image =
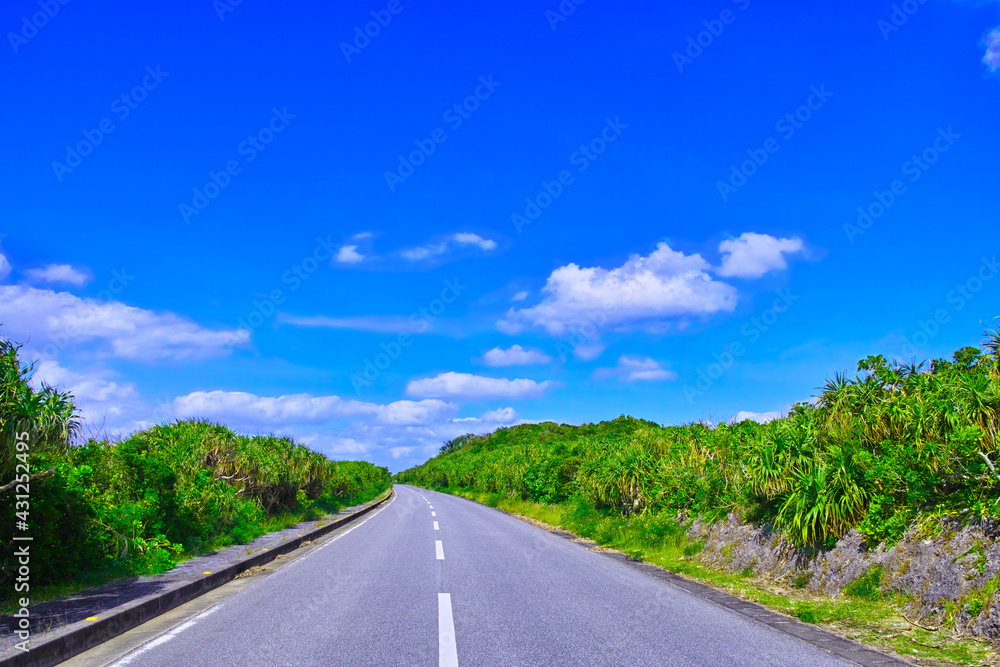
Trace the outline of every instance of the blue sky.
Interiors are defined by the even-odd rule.
[[[477,6],[416,1],[273,4],[200,0],[157,6],[16,0],[0,10],[5,46],[0,242],[0,322],[37,362],[37,378],[74,391],[92,432],[122,433],[176,417],[209,417],[249,432],[284,432],[336,458],[365,458],[396,470],[423,461],[450,437],[528,420],[592,422],[628,414],[667,424],[781,412],[869,353],[925,360],[976,342],[996,313],[1000,131],[1000,5],[994,2],[768,3],[757,0],[694,2],[682,6],[545,0]]]

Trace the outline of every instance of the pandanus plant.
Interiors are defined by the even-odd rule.
[[[33,388],[30,382],[34,369],[31,364],[22,365],[19,355],[20,346],[0,334],[0,482],[6,482],[13,474],[16,457],[17,435],[26,433],[31,453],[52,452],[64,452],[72,443],[78,434],[80,427],[77,410],[68,392],[61,392],[44,383],[37,389]],[[4,490],[10,485],[4,484]]]

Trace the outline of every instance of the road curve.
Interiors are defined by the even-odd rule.
[[[337,536],[312,553],[267,576],[204,613],[122,658],[115,665],[247,667],[281,665],[484,665],[707,665],[829,666],[846,665],[820,649],[691,594],[679,588],[482,505],[448,495],[397,484],[397,497],[388,505]]]

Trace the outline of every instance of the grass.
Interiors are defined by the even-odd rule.
[[[923,628],[907,620],[905,608],[910,599],[900,596],[884,596],[878,590],[882,572],[874,568],[852,585],[843,597],[833,598],[808,594],[799,588],[785,587],[753,576],[749,572],[731,573],[708,567],[698,562],[696,556],[704,548],[704,543],[688,541],[682,533],[654,536],[641,525],[629,526],[628,520],[618,517],[605,517],[601,520],[577,514],[565,506],[510,498],[500,494],[481,493],[451,488],[437,490],[479,502],[515,515],[521,515],[591,540],[604,547],[617,550],[680,575],[760,604],[772,610],[827,629],[880,650],[898,655],[919,665],[957,665],[966,666],[996,664],[1000,659],[1000,654],[989,643],[964,636],[957,636],[945,629]]]

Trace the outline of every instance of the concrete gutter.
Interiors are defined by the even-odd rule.
[[[247,557],[210,574],[201,576],[176,587],[134,600],[108,612],[97,621],[80,621],[42,635],[40,642],[36,644],[34,638],[29,652],[12,649],[0,655],[0,667],[50,667],[73,657],[229,582],[250,568],[264,565],[299,548],[303,542],[314,540],[367,514],[390,500],[395,493],[390,488],[390,493],[383,498],[360,505],[351,513],[270,549]]]

